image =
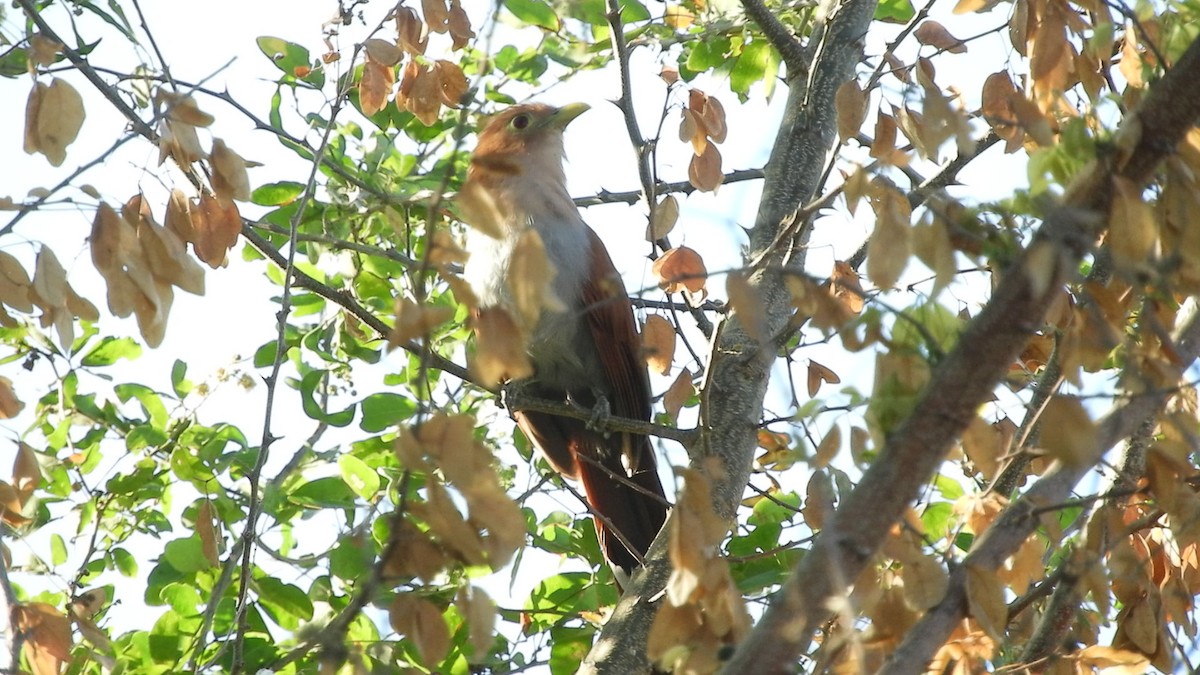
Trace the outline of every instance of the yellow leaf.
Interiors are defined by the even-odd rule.
[[[900,575],[904,583],[903,589],[905,604],[911,609],[918,612],[927,610],[937,605],[945,595],[949,578],[947,572],[936,560],[924,555],[915,555],[904,560]]]

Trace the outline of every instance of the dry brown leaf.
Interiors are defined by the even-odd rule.
[[[389,608],[389,620],[392,627],[396,632],[405,635],[416,647],[423,661],[427,666],[435,667],[445,658],[451,645],[451,636],[440,609],[429,601],[409,593],[401,593],[396,596]]]
[[[717,98],[704,94],[693,88],[691,100],[691,107],[700,119],[709,138],[715,143],[723,143],[727,135],[727,128],[725,112],[723,106]],[[695,93],[700,93],[700,100],[695,97]],[[700,103],[698,108],[696,102]]]
[[[13,609],[13,619],[16,626],[25,637],[23,652],[33,671],[33,675],[57,675],[61,670],[62,664],[70,660],[70,651],[72,644],[70,621],[65,615],[49,604],[42,603],[17,604]]]
[[[833,297],[840,301],[848,311],[854,314],[861,314],[866,298],[866,294],[861,284],[860,278],[856,270],[847,261],[835,261],[834,269],[831,276],[832,292]]]
[[[553,283],[558,273],[546,253],[545,246],[538,231],[530,226],[521,234],[512,250],[507,281],[518,319],[524,330],[531,331],[544,310],[560,312],[567,309],[555,292]]]
[[[688,175],[690,183],[702,192],[713,192],[720,186],[724,179],[721,167],[722,158],[719,152],[712,143],[706,145],[702,153],[693,156],[689,164]]]
[[[444,60],[436,60],[433,65],[434,71],[439,83],[442,104],[448,107],[457,107],[463,104],[463,98],[467,92],[469,85],[461,67],[454,63]]]
[[[43,83],[35,81],[26,102],[26,115],[24,131],[24,143],[23,147],[26,154],[34,154],[40,151],[40,144],[38,130],[38,115],[43,97],[49,86]]]
[[[48,66],[54,63],[62,49],[63,45],[57,41],[46,36],[41,33],[36,33],[29,37],[29,49],[27,54],[31,65],[44,66]]]
[[[494,386],[509,380],[520,380],[533,374],[533,368],[525,348],[525,336],[508,312],[498,306],[480,310],[472,322],[476,338],[476,351],[471,363],[471,370],[483,386]]]
[[[664,394],[663,400],[664,408],[671,423],[675,423],[683,406],[695,393],[695,387],[692,380],[692,375],[685,367],[679,374]]]
[[[1070,466],[1080,466],[1090,462],[1099,450],[1097,429],[1084,408],[1080,400],[1072,397],[1055,395],[1047,404],[1040,419],[1041,432],[1039,445],[1045,449],[1050,456]]]
[[[475,35],[471,27],[469,19],[459,0],[450,0],[450,7],[447,25],[452,38],[452,50],[457,51],[466,46]]]
[[[170,283],[187,292],[197,295],[205,295],[205,278],[203,268],[187,253],[185,243],[173,232],[159,225],[150,218],[144,218],[138,223],[137,237],[151,272],[156,278]]]
[[[164,223],[165,228],[171,232],[184,244],[190,243],[195,240],[195,234],[192,223],[193,213],[195,206],[181,189],[173,189],[169,198]]]
[[[694,294],[703,292],[707,276],[707,270],[701,257],[692,249],[685,246],[681,246],[666,251],[652,264],[652,273],[658,278],[660,287],[668,293],[675,293],[685,289]]]
[[[840,427],[835,424],[821,441],[815,450],[811,465],[816,469],[826,468],[840,449],[841,445],[841,434]]]
[[[843,142],[856,136],[859,132],[865,120],[868,100],[864,91],[860,88],[856,79],[850,79],[839,87],[835,95],[835,106],[837,113],[837,124],[839,139]]]
[[[69,609],[73,619],[91,619],[108,603],[108,594],[104,587],[97,587],[81,593],[72,600]]]
[[[650,370],[661,375],[669,374],[673,360],[676,343],[676,334],[673,326],[668,320],[658,314],[650,314],[643,325],[641,335],[643,353]]]
[[[814,530],[820,530],[828,518],[834,512],[834,504],[832,482],[827,472],[821,468],[813,471],[807,484],[805,502],[801,512],[804,522]]]
[[[451,307],[437,307],[419,304],[403,296],[398,296],[395,302],[395,323],[389,335],[389,346],[393,348],[399,346],[408,344],[412,340],[429,336],[434,329],[453,318],[456,310]]]
[[[1039,535],[1030,535],[1022,544],[1015,554],[1009,557],[1004,564],[996,573],[1000,581],[1009,586],[1017,596],[1022,596],[1027,592],[1033,582],[1043,579],[1047,575],[1043,559],[1046,548],[1044,541]]]
[[[16,489],[6,481],[0,480],[0,520],[14,527],[21,527],[32,520],[22,515],[22,504],[20,496]]]
[[[707,136],[703,126],[695,112],[689,109],[683,109],[681,112],[681,121],[679,131],[679,138],[683,142],[692,144],[694,153],[702,152],[708,143]]]
[[[404,52],[395,42],[385,40],[377,38],[372,38],[365,41],[364,48],[367,56],[370,61],[388,68],[395,66],[402,60]]]
[[[12,471],[12,487],[16,491],[21,509],[23,508],[31,495],[42,481],[42,474],[36,454],[32,447],[23,442],[17,442],[17,452]]]
[[[1146,672],[1150,666],[1150,661],[1145,655],[1129,650],[1115,648],[1110,646],[1093,645],[1085,648],[1076,653],[1074,657],[1080,667],[1087,669],[1083,672],[1090,672],[1093,668],[1101,675],[1141,675]]]
[[[201,196],[198,209],[193,211],[191,221],[195,238],[193,242],[196,255],[213,269],[226,265],[226,254],[236,243],[241,232],[242,220],[239,212],[234,202],[220,200],[207,193]]]
[[[219,553],[219,545],[220,537],[218,529],[219,525],[215,518],[215,513],[211,501],[205,499],[198,508],[195,523],[196,531],[202,546],[202,553],[211,566],[215,567],[220,564]]]
[[[219,199],[228,200],[246,201],[250,199],[251,193],[248,175],[246,171],[247,163],[240,155],[228,148],[222,139],[214,138],[211,159],[213,169],[212,183],[214,191]]]
[[[646,238],[652,242],[657,241],[669,235],[678,220],[679,214],[679,205],[677,199],[672,195],[668,195],[655,207],[648,224]]]
[[[406,519],[402,523],[399,531],[393,534],[397,545],[391,549],[391,555],[387,560],[384,568],[385,574],[389,579],[398,578],[406,580],[416,576],[427,583],[432,583],[447,565],[451,561],[442,550],[428,535]],[[413,465],[406,464],[409,469]]]
[[[392,67],[372,60],[368,58],[364,64],[362,75],[359,84],[359,98],[360,106],[364,114],[373,115],[383,109],[391,98],[392,90],[395,80],[395,75]]]
[[[877,159],[881,162],[901,166],[906,165],[906,155],[896,147],[897,135],[898,128],[894,117],[881,111],[877,115],[872,144],[869,154],[872,158]]]
[[[396,97],[396,103],[413,114],[427,126],[434,124],[438,118],[442,101],[442,87],[439,79],[431,66],[418,64],[411,60],[406,67],[401,85]]]
[[[436,33],[444,33],[448,32],[449,10],[447,9],[446,0],[422,0],[422,14],[431,32]]]
[[[398,45],[404,50],[415,56],[424,54],[428,45],[428,39],[429,31],[427,26],[422,22],[413,9],[401,6],[396,8],[395,13],[396,27],[398,38]]]
[[[30,300],[30,293],[32,283],[22,264],[13,255],[0,250],[0,301],[16,310],[27,313],[32,312],[34,306]]]
[[[880,186],[873,196],[872,202],[876,215],[876,226],[868,244],[867,271],[868,278],[880,289],[890,289],[896,284],[907,264],[911,251],[911,207],[907,199],[895,188],[888,186]]]
[[[741,272],[732,272],[727,275],[726,282],[726,291],[730,307],[737,316],[743,329],[749,338],[761,343],[766,337],[766,323],[765,310],[758,289],[751,285],[746,274]]]
[[[1020,95],[1007,71],[1001,71],[987,76],[982,89],[981,114],[998,136],[1006,141],[1005,152],[1010,154],[1021,148],[1024,137],[1023,127],[1019,123],[1012,101]]]
[[[922,612],[935,606],[942,600],[948,587],[949,575],[940,563],[930,557],[918,554],[905,559],[899,575],[903,581],[903,593],[905,604],[911,609],[917,612]]]
[[[935,296],[952,282],[957,273],[957,267],[954,247],[944,219],[935,216],[928,222],[919,224],[912,229],[913,249],[920,261],[934,271],[935,277],[931,295]]]
[[[815,361],[810,359],[807,370],[807,391],[810,398],[816,396],[823,382],[827,382],[831,384],[837,384],[841,382],[840,377],[833,371],[827,367]]]
[[[914,31],[913,36],[922,44],[954,54],[965,53],[967,49],[966,45],[959,39],[955,37],[939,22],[932,20],[926,20]]]
[[[10,419],[19,414],[25,405],[16,397],[11,380],[5,377],[0,377],[0,419]]]
[[[75,88],[64,80],[54,78],[48,88],[41,89],[36,104],[36,146],[38,151],[45,155],[53,166],[59,166],[65,161],[66,149],[76,138],[82,126],[85,116],[82,98]]]
[[[990,481],[996,474],[1000,467],[1000,459],[1009,451],[1001,433],[995,427],[976,416],[964,432],[961,441],[963,451],[974,467],[985,479]]]
[[[1109,229],[1106,240],[1112,250],[1114,263],[1125,269],[1138,270],[1147,269],[1155,251],[1159,235],[1159,225],[1154,207],[1146,201],[1139,186],[1129,179],[1118,176],[1113,178],[1113,204],[1110,212]]]
[[[488,655],[494,639],[494,629],[497,612],[495,603],[485,591],[476,586],[461,587],[456,597],[456,603],[467,624],[468,632],[468,644],[472,646],[471,662],[475,663],[482,662]]]
[[[966,566],[967,579],[966,586],[970,615],[990,637],[998,642],[1002,640],[1006,630],[1008,611],[1003,587],[994,571],[969,563]]]

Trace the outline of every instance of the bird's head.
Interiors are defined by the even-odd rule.
[[[589,109],[588,104],[576,103],[556,107],[541,103],[532,103],[513,106],[494,116],[479,135],[479,140],[471,160],[473,173],[484,172],[499,177],[517,176],[528,171],[546,172],[544,175],[561,175],[563,155],[563,131],[567,124]]]

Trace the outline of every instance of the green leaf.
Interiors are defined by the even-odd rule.
[[[377,433],[412,417],[416,413],[417,405],[409,399],[399,394],[385,392],[370,395],[361,402],[362,416],[360,427],[366,432]]]
[[[380,483],[379,475],[364,462],[360,459],[351,455],[343,455],[337,459],[342,478],[353,491],[364,499],[371,500],[378,494]]]
[[[793,492],[773,494],[773,499],[765,498],[761,499],[754,504],[753,511],[748,520],[748,524],[755,525],[777,524],[790,521],[797,515],[801,499],[797,493]]]
[[[167,543],[164,549],[164,557],[167,563],[178,572],[186,574],[197,572],[207,569],[212,565],[204,555],[202,544],[198,536],[193,536],[174,540]]]
[[[183,398],[194,389],[194,385],[191,381],[186,379],[187,364],[181,360],[177,359],[172,366],[171,377],[172,388],[178,397]]]
[[[327,371],[321,370],[314,370],[306,374],[302,379],[299,389],[301,394],[303,411],[312,419],[323,422],[336,427],[344,427],[351,423],[354,417],[356,404],[352,404],[342,411],[335,413],[327,413],[315,398],[316,388],[322,381]]]
[[[574,627],[559,626],[550,631],[551,650],[549,664],[551,672],[555,675],[569,675],[577,672],[584,658],[590,649],[596,632],[596,628],[589,626],[580,628]]]
[[[285,616],[306,621],[311,620],[313,615],[313,606],[311,601],[305,593],[297,586],[284,583],[270,576],[261,576],[254,581],[254,586],[265,609],[277,623],[282,623],[281,619]]]
[[[56,567],[65,563],[68,556],[64,539],[58,534],[51,535],[51,564]]]
[[[166,409],[158,393],[143,385],[132,383],[126,383],[114,386],[114,391],[122,403],[128,402],[132,398],[137,399],[141,405],[151,424],[160,429],[164,428],[168,417]]]
[[[311,508],[352,508],[355,504],[355,496],[345,481],[340,477],[326,477],[313,480],[303,484],[291,492],[288,496],[291,501],[299,505]]]
[[[254,204],[262,206],[280,206],[291,202],[303,194],[305,187],[302,183],[290,181],[281,181],[260,186],[254,190],[251,196],[251,200]]]
[[[560,30],[561,26],[560,20],[550,5],[542,0],[504,0],[504,4],[512,14],[524,23],[544,28],[550,31],[556,32]]]
[[[911,0],[880,0],[876,8],[874,19],[879,21],[903,24],[911,20],[916,13]]]
[[[318,88],[324,87],[324,71],[319,68],[313,68],[309,51],[302,46],[276,37],[264,36],[257,39],[257,43],[262,52],[285,74],[281,81],[291,83],[303,83]],[[297,77],[298,69],[310,69],[308,73],[302,77]]]
[[[742,51],[730,73],[730,86],[733,91],[743,96],[747,95],[751,86],[760,81],[764,81],[768,88],[773,88],[775,78],[777,74],[780,62],[780,57],[774,47],[767,40],[759,38],[745,45]]]
[[[130,337],[105,337],[91,350],[83,357],[81,362],[83,366],[92,367],[108,366],[123,358],[134,360],[142,354],[142,346]]]
[[[374,555],[372,549],[364,545],[362,541],[350,536],[344,536],[330,554],[330,571],[332,575],[341,579],[357,581],[369,571],[369,560]]]
[[[137,561],[132,554],[123,548],[113,548],[111,551],[113,562],[117,570],[125,577],[136,577],[138,572],[138,566]]]

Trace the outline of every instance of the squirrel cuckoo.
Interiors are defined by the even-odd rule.
[[[529,334],[526,346],[534,374],[516,384],[529,395],[601,410],[608,406],[617,416],[647,421],[652,417],[648,377],[628,295],[609,255],[598,236],[584,223],[567,190],[564,169],[563,131],[567,124],[589,108],[583,103],[556,108],[545,104],[516,105],[495,116],[480,134],[462,193],[484,193],[496,213],[491,234],[469,227],[464,277],[478,298],[477,314],[495,306],[511,310],[515,303],[509,277],[518,238],[531,226],[541,238],[547,259],[556,271],[553,287],[562,311],[543,308]],[[629,433],[602,434],[581,420],[539,412],[514,411],[517,424],[559,474],[582,483],[606,559],[628,575],[638,564],[666,520],[667,504],[648,437]]]

